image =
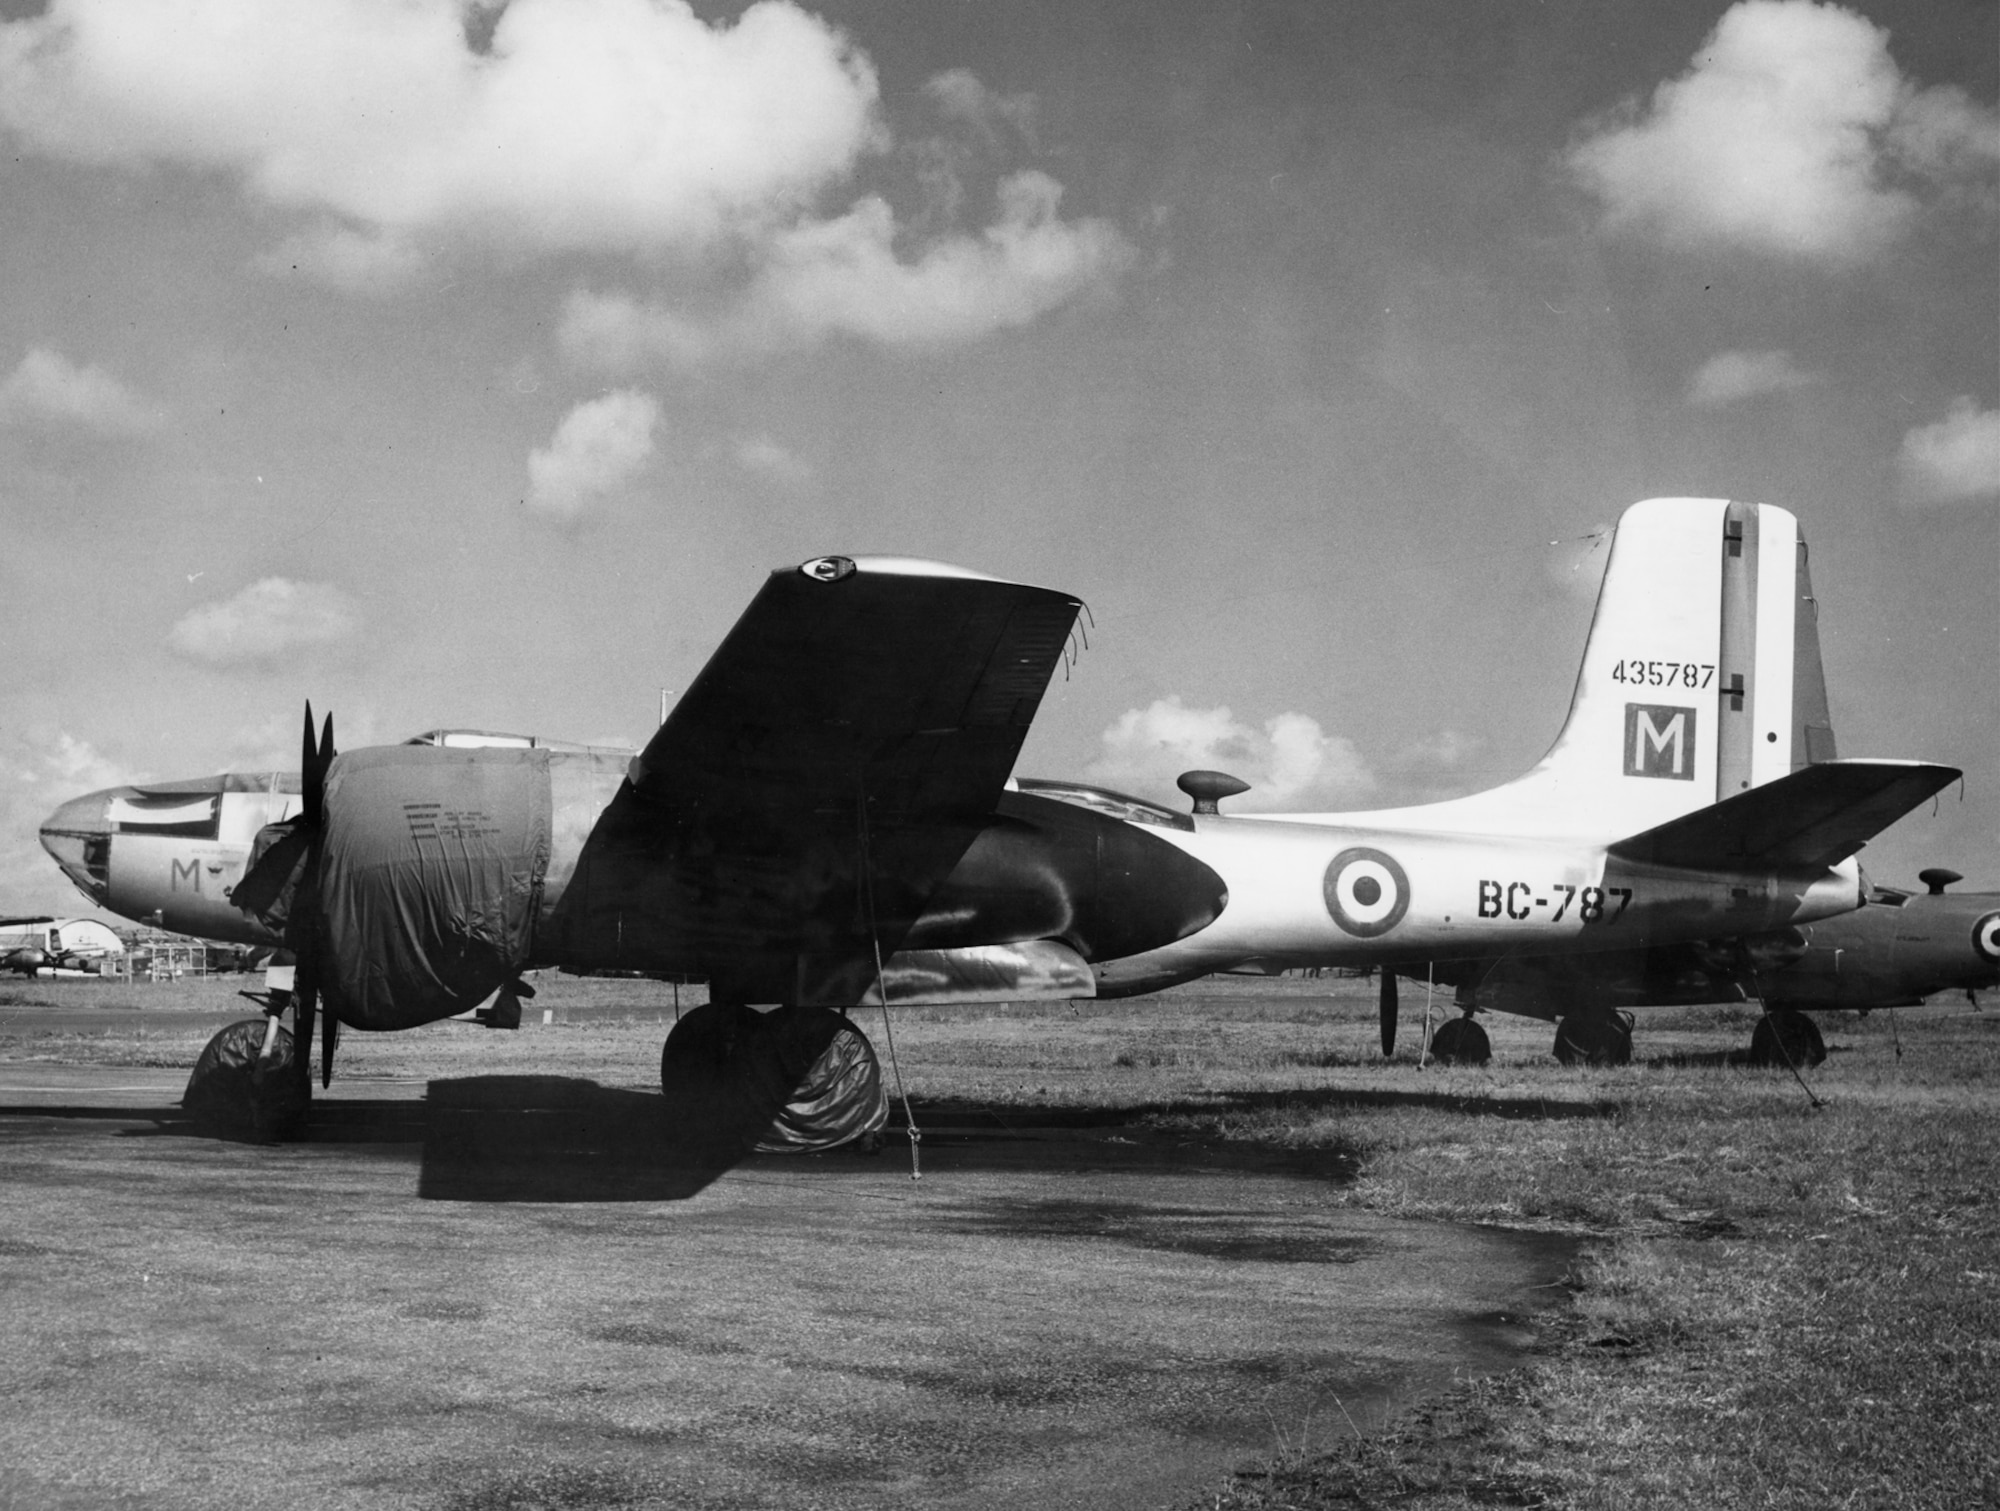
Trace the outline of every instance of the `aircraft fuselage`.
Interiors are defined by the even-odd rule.
[[[1858,911],[1804,927],[1805,944],[1795,960],[1760,978],[1765,1003],[1801,1009],[1859,1009],[1915,1005],[1931,994],[1956,989],[1972,991],[2000,986],[2000,894],[1970,892],[1925,894],[1882,888]]]
[[[1608,854],[1605,845],[1543,838],[1431,833],[1206,815],[1189,818],[1190,827],[1159,832],[1224,877],[1230,904],[1212,924],[1161,949],[1096,966],[1099,996],[1132,994],[1252,963],[1271,969],[1323,965],[1367,965],[1503,954],[1581,953],[1636,948],[1663,941],[1726,937],[1831,917],[1858,905],[1859,871],[1852,861],[1828,868],[1734,872],[1642,865]]]
[[[42,844],[92,904],[166,930],[221,942],[276,946],[281,940],[231,905],[231,892],[245,870],[258,830],[296,814],[300,803],[298,777],[289,773],[241,773],[144,787],[119,787],[92,793],[64,804],[41,827]]]

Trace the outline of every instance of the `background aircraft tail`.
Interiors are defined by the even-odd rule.
[[[1837,756],[1827,702],[1805,542],[1794,515],[1779,507],[1712,499],[1669,498],[1633,504],[1617,526],[1567,721],[1551,750],[1531,772],[1504,787],[1418,811],[1440,823],[1500,831],[1630,836]]]

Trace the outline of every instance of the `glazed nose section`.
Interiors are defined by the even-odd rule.
[[[108,815],[113,801],[132,792],[127,788],[115,788],[89,794],[64,803],[40,827],[40,839],[44,848],[66,874],[94,905],[104,905],[109,886],[111,828]]]

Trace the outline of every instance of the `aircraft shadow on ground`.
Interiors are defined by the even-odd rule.
[[[528,1075],[433,1079],[424,1100],[321,1098],[295,1141],[306,1146],[406,1156],[412,1145],[419,1151],[418,1195],[421,1199],[484,1202],[606,1202],[687,1200],[746,1160],[832,1174],[904,1163],[906,1124],[897,1106],[881,1154],[872,1160],[853,1145],[809,1155],[755,1156],[753,1147],[778,1105],[606,1087],[586,1079]],[[1154,1121],[1179,1115],[1223,1116],[1282,1106],[1296,1113],[1362,1107],[1431,1107],[1507,1118],[1570,1119],[1608,1115],[1615,1104],[1431,1092],[1330,1089],[1236,1092],[1187,1102],[1057,1107],[955,1100],[913,1101],[923,1165],[928,1172],[964,1171],[1270,1174],[1346,1182],[1358,1170],[1358,1151],[1342,1147],[1272,1148]],[[253,1141],[199,1124],[177,1108],[96,1108],[81,1106],[0,1108],[0,1116],[146,1121],[150,1127],[121,1129],[125,1135]]]
[[[771,1168],[835,1174],[899,1168],[906,1157],[907,1126],[897,1108],[879,1151],[871,1156],[854,1143],[814,1154],[757,1155],[752,1147],[778,1107],[601,1087],[590,1081],[527,1076],[431,1082],[424,1126],[419,1194],[426,1199],[502,1202],[667,1201],[689,1198],[746,1160]],[[1135,1124],[1145,1109],[1110,1107],[1047,1108],[942,1101],[916,1107],[922,1165],[928,1173],[1003,1171],[1025,1173],[1081,1170],[1161,1174],[1230,1171],[1351,1180],[1357,1164],[1353,1153],[1338,1149],[1289,1150],[1238,1144]]]
[[[546,1076],[489,1076],[431,1081],[426,1100],[419,1196],[428,1200],[582,1202],[682,1200],[694,1195],[744,1159],[778,1107],[705,1105],[669,1100],[656,1092],[604,1087],[587,1080]]]

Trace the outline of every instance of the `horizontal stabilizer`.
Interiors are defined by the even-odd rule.
[[[1962,775],[1957,768],[1921,762],[1848,759],[1809,766],[1613,844],[1609,854],[1633,862],[1702,869],[1821,867],[1834,865],[1854,854],[1866,841]]]

